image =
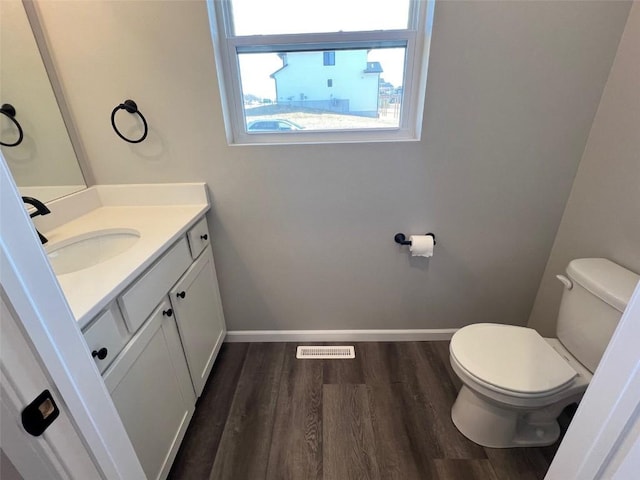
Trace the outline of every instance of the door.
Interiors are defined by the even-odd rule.
[[[104,378],[105,382],[146,475],[149,480],[166,478],[195,408],[195,396],[174,318],[170,310],[170,303],[165,299],[106,372]]]
[[[209,245],[170,292],[170,298],[176,314],[176,319],[196,394],[200,396],[224,338],[226,330],[211,247]]]
[[[13,320],[33,350],[33,356],[37,357],[41,371],[60,396],[59,403],[82,441],[84,449],[89,451],[97,469],[105,477],[110,479],[136,480],[144,478],[144,473],[113,404],[50,265],[3,157],[0,151],[0,291],[13,316]],[[61,442],[53,442],[61,449],[71,445],[63,434]],[[23,395],[22,402],[35,396]],[[10,371],[21,372],[20,367]],[[4,363],[5,355],[4,350],[1,354]]]
[[[37,358],[32,352],[30,344],[25,338],[16,323],[8,302],[0,296],[0,350],[1,354],[0,369],[0,442],[2,453],[2,463],[0,475],[7,474],[7,469],[14,466],[14,478],[71,479],[97,479],[101,478],[88,452],[70,420],[66,406],[62,401],[57,389],[53,386],[43,371]],[[35,437],[25,431],[21,423],[21,411],[45,389],[50,391],[60,411],[60,415],[41,436]]]

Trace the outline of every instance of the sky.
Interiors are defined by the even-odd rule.
[[[409,7],[409,0],[271,0],[267,1],[251,0],[232,0],[235,31],[236,35],[291,33],[303,33],[370,30],[385,29],[402,29],[407,27]]]

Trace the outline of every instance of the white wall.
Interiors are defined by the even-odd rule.
[[[206,181],[211,188],[214,207],[209,217],[228,329],[449,328],[483,320],[525,324],[529,313],[619,40],[629,8],[629,2],[439,2],[436,6],[423,134],[421,142],[311,146],[227,147],[204,1],[156,2],[92,2],[42,2],[41,10],[73,114],[98,183]],[[148,140],[136,146],[124,143],[111,130],[108,118],[113,107],[127,98],[135,99],[151,126]],[[409,259],[406,248],[392,243],[395,232],[420,233],[434,231],[438,241],[433,259]]]
[[[640,274],[640,45],[640,4],[634,3],[608,80],[591,131],[542,281],[530,319],[530,325],[546,335],[554,334],[557,312],[562,291],[561,285],[554,278],[556,274],[562,273],[571,259],[583,257],[603,257],[608,258]]]

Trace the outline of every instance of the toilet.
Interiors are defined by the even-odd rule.
[[[567,405],[579,402],[585,391],[640,277],[634,273],[606,259],[597,258],[571,260],[566,271],[567,276],[557,275],[565,286],[557,320],[556,338],[543,338],[534,329],[509,325],[486,323],[473,324],[462,328],[453,335],[450,345],[450,360],[453,369],[462,381],[463,385],[452,408],[451,417],[458,430],[473,442],[486,447],[501,448],[541,446],[554,443],[561,433],[556,419]]]

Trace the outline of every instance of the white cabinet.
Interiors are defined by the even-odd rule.
[[[84,332],[84,337],[101,374],[108,367],[117,356],[131,336],[127,329],[116,305],[114,303],[103,313],[94,320]]]
[[[148,479],[160,479],[166,477],[195,408],[195,395],[173,315],[169,316],[170,304],[164,300],[106,373],[104,377],[105,382]]]
[[[225,326],[211,246],[207,246],[204,251],[191,266],[170,292],[171,303],[174,308],[176,319],[196,394],[200,396],[224,338]]]
[[[125,321],[130,331],[135,332],[146,320],[151,312],[191,264],[191,258],[185,237],[179,240],[150,268],[127,289],[118,300]]]
[[[164,479],[167,475],[193,413],[196,399],[201,394],[225,335],[226,330],[206,220],[204,216],[167,249],[159,259],[121,292],[108,309],[83,331],[98,366],[148,479]]]
[[[199,255],[209,244],[208,226],[205,218],[204,217],[187,232],[187,238],[191,253],[192,259],[195,260]]]

